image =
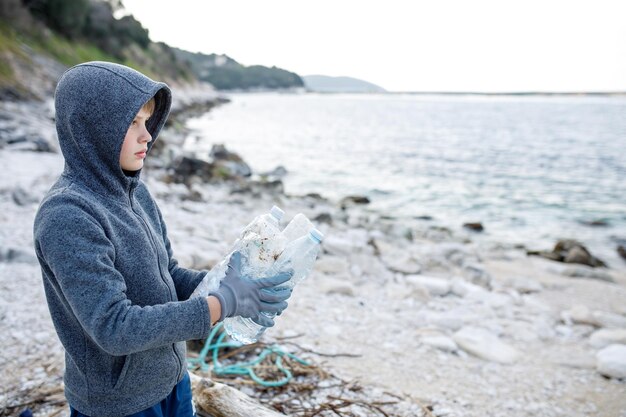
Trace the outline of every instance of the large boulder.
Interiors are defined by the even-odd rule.
[[[171,180],[176,183],[192,184],[194,177],[198,178],[204,182],[212,181],[214,177],[214,164],[200,159],[186,156],[181,156],[174,161],[171,167]]]
[[[227,150],[225,146],[221,144],[214,144],[209,155],[214,164],[218,174],[224,177],[230,178],[245,177],[249,177],[252,175],[252,171],[249,165],[245,162],[241,156],[236,153]]]
[[[573,263],[587,265],[593,267],[606,267],[606,264],[601,260],[595,257],[578,241],[571,239],[564,239],[558,241],[552,251],[553,252],[543,251],[528,251],[527,254],[530,255],[540,256],[552,260],[567,263]]]

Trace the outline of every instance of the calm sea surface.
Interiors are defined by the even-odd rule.
[[[625,269],[626,265],[614,252],[617,245],[626,243],[626,97],[517,97],[381,95],[232,94],[232,102],[188,122],[194,133],[186,145],[189,150],[208,152],[214,143],[222,143],[242,156],[256,173],[268,171],[282,164],[289,172],[284,180],[287,193],[300,194],[315,192],[334,199],[353,194],[368,195],[372,201],[371,208],[389,215],[409,219],[430,214],[434,224],[460,229],[463,222],[481,221],[486,229],[481,239],[510,243],[522,243],[537,249],[550,249],[557,238],[578,238],[597,255],[616,267]],[[591,227],[584,222],[603,220],[609,226]]]

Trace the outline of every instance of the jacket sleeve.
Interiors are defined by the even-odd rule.
[[[167,234],[167,228],[160,210],[157,206],[162,232],[162,236],[168,255],[168,269],[174,283],[179,301],[188,299],[207,273],[209,270],[196,270],[182,267],[178,265],[178,261],[174,257],[170,241]]]
[[[125,355],[180,341],[206,338],[211,328],[208,304],[204,298],[147,306],[132,305],[126,294],[125,279],[114,266],[115,252],[114,246],[97,220],[78,207],[71,205],[58,206],[46,208],[35,228],[36,247],[39,255],[52,272],[59,297],[77,318],[84,330],[103,350],[112,355]]]

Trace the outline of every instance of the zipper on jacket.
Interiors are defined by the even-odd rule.
[[[168,288],[171,297],[171,301],[174,301],[174,297],[172,293],[171,289],[163,275],[161,268],[160,257],[158,251],[158,247],[154,237],[147,222],[140,213],[136,212],[134,207],[133,200],[133,196],[137,183],[132,183],[129,192],[129,199],[131,210],[141,221],[144,226],[155,251],[157,258],[157,262],[160,276],[162,280]],[[172,347],[175,358],[176,357],[179,369],[177,373],[176,384],[182,377],[183,369],[183,363],[182,359],[176,350],[176,343],[172,343]]]

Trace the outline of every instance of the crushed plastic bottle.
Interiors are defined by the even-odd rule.
[[[320,245],[323,239],[323,234],[313,227],[307,234],[296,239],[289,243],[273,265],[266,271],[265,275],[270,277],[288,269],[293,269],[294,273],[291,279],[280,287],[292,288],[308,276],[313,268],[315,261],[320,250]],[[242,319],[237,321],[237,327],[232,328],[233,333],[229,333],[234,339],[246,344],[253,343],[262,335],[266,328],[254,322],[250,319]]]
[[[241,274],[246,276],[256,278],[267,276],[266,272],[274,263],[285,248],[286,241],[280,230],[280,221],[285,213],[275,205],[269,213],[257,217],[243,230],[240,237],[235,244],[235,249],[242,254]],[[224,319],[224,328],[231,337],[236,340],[246,339],[249,319],[238,316]]]
[[[280,234],[280,222],[285,212],[278,207],[274,205],[268,213],[258,216],[244,228],[226,257],[211,269],[192,293],[191,297],[207,296],[211,292],[217,290],[221,281],[225,276],[231,255],[236,251],[242,252],[242,273],[251,276],[257,276],[256,271],[264,271],[270,267],[284,248],[286,242]]]
[[[314,227],[313,225],[305,215],[299,212],[288,224],[285,228],[282,233],[288,243],[308,234]]]

